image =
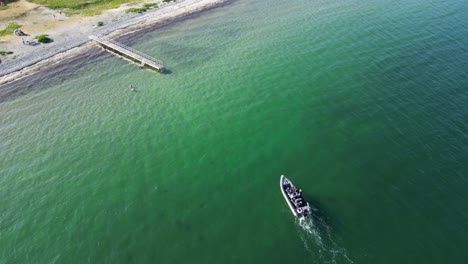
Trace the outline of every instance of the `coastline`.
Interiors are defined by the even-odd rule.
[[[65,35],[66,37],[54,39],[54,42],[36,47],[29,47],[17,58],[0,64],[0,85],[10,83],[35,74],[52,66],[56,66],[66,59],[71,59],[77,57],[91,49],[99,47],[87,36],[91,35],[100,35],[118,39],[138,32],[156,28],[169,24],[210,9],[218,7],[233,0],[180,0],[176,2],[163,5],[157,9],[149,10],[142,14],[125,13],[122,9],[109,15],[109,13],[96,16],[87,19],[85,23],[79,22],[69,24],[68,27],[59,27],[53,31],[53,35]],[[94,26],[96,21],[102,21],[105,20],[105,26],[101,27]],[[73,36],[67,35],[71,29],[78,29],[78,31],[73,31]]]

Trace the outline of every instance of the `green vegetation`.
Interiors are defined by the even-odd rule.
[[[100,14],[104,10],[110,9],[117,8],[122,4],[130,2],[129,0],[28,0],[29,2],[33,2],[42,5],[47,6],[48,8],[60,10],[64,11],[68,15],[81,14],[86,16],[90,16]],[[137,2],[141,2],[141,0],[136,0]]]
[[[13,34],[13,31],[16,29],[20,28],[22,26],[14,22],[12,22],[8,24],[4,30],[0,30],[0,36],[4,36],[6,35]]]
[[[163,0],[163,2],[167,3],[172,2],[170,1],[176,2],[176,0]]]
[[[158,4],[156,3],[145,3],[143,6],[143,8],[149,9],[152,8],[158,8]]]
[[[43,34],[35,37],[38,41],[38,42],[43,43],[49,43],[53,41],[47,34]]]
[[[144,8],[130,8],[126,10],[125,11],[125,12],[130,13],[130,12],[141,13],[146,11],[148,9]]]
[[[145,3],[142,8],[130,8],[126,10],[127,13],[132,12],[141,13],[146,11],[151,8],[156,8],[158,7],[157,3]]]
[[[11,51],[6,51],[0,50],[0,55],[5,56],[6,55],[13,54],[13,52]]]
[[[104,22],[99,21],[98,23],[97,21],[97,26],[103,26],[104,24]]]
[[[81,14],[86,16],[90,16],[100,14],[104,10],[110,9],[117,8],[122,4],[127,3],[132,1],[129,0],[28,0],[29,2],[33,2],[38,4],[43,5],[49,8],[58,10],[63,11],[66,15],[70,15]],[[130,8],[131,11],[126,12],[136,12],[140,13],[154,7],[157,8],[157,3],[145,3],[142,8]],[[133,0],[133,2],[141,3],[143,0]],[[176,1],[174,0],[162,0],[165,2]]]
[[[0,11],[3,10],[7,10],[9,8],[9,4],[14,3],[12,2],[16,2],[19,0],[3,0],[0,2],[3,2],[3,6],[0,6]]]

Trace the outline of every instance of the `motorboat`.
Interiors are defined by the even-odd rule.
[[[297,188],[290,180],[283,175],[281,175],[280,182],[280,187],[283,195],[288,205],[294,216],[301,218],[305,217],[311,213],[311,208],[308,202],[303,199],[302,190]]]

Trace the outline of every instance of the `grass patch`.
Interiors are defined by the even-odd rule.
[[[13,31],[16,29],[20,28],[22,26],[14,22],[12,22],[8,24],[5,29],[1,30],[0,31],[0,36],[3,36],[13,34]]]
[[[99,26],[99,27],[104,25],[104,22],[99,21],[98,23],[97,21],[97,26]]]
[[[163,0],[163,2],[167,3],[172,2],[170,1],[176,2],[176,0]]]
[[[43,35],[39,35],[35,37],[38,41],[38,42],[43,43],[49,43],[53,41],[47,34],[41,34]]]
[[[158,8],[158,4],[156,3],[145,3],[143,6],[143,8],[149,9],[152,8]]]
[[[5,10],[9,8],[9,4],[14,3],[12,2],[16,2],[19,0],[10,0],[6,1],[4,0],[0,0],[2,1],[4,5],[2,6],[0,6],[0,11],[3,10]]]
[[[156,3],[146,3],[140,8],[130,8],[125,11],[126,12],[128,13],[131,12],[141,13],[147,11],[149,9],[153,8],[157,8],[158,6],[158,4]]]
[[[137,13],[141,13],[146,11],[148,9],[144,8],[130,8],[126,10],[125,11],[125,12],[130,13],[132,12]]]
[[[13,52],[12,51],[8,51],[0,50],[0,55],[5,56],[6,55],[13,54]]]
[[[117,8],[122,4],[130,2],[130,0],[28,0],[29,2],[33,2],[47,7],[53,9],[59,9],[63,11],[66,15],[70,15],[81,14],[86,16],[90,16],[100,14],[104,10],[112,9]],[[141,0],[137,0],[136,2],[141,2]]]

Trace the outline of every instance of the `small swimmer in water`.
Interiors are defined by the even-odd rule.
[[[129,87],[131,87],[131,91],[133,92],[137,92],[137,91],[133,84]]]

